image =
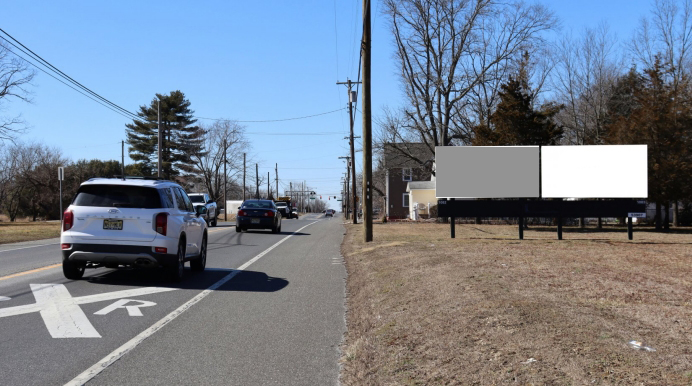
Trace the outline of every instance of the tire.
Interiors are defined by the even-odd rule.
[[[237,233],[240,233],[242,230],[242,228],[238,226],[236,226],[236,228],[235,228]]]
[[[279,227],[275,226],[271,228],[271,230],[273,234],[277,234],[279,231]]]
[[[169,274],[171,281],[175,282],[179,282],[182,280],[184,272],[185,245],[184,238],[179,244],[177,254],[177,259],[176,264],[169,267]]]
[[[68,279],[73,280],[78,280],[82,278],[84,274],[85,270],[85,265],[83,264],[68,261],[64,260],[62,264],[64,276]]]
[[[212,223],[211,224],[212,227],[216,227],[217,225],[218,218],[216,217],[214,217],[214,219]]]
[[[192,271],[200,272],[204,270],[206,266],[207,254],[207,235],[205,234],[202,241],[200,253],[198,257],[190,262],[190,264]]]

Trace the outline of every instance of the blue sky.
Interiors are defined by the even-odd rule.
[[[338,0],[302,1],[268,0],[264,1],[166,1],[72,2],[32,1],[3,2],[0,27],[67,74],[106,98],[133,112],[153,98],[154,94],[180,90],[185,93],[196,116],[244,121],[281,119],[313,115],[346,107],[346,88],[334,83],[357,78],[362,2]],[[252,146],[249,152],[259,163],[261,176],[270,171],[273,179],[275,162],[279,164],[281,185],[305,180],[320,196],[338,195],[345,164],[337,157],[347,155],[348,116],[345,110],[313,118],[271,123],[245,123]],[[60,148],[69,159],[120,159],[120,141],[125,138],[125,124],[130,121],[39,72],[33,83],[33,104],[12,101],[2,113],[6,115],[21,114],[31,128],[20,140],[42,142]],[[651,5],[649,1],[603,0],[543,1],[560,19],[563,31],[572,30],[576,35],[585,27],[594,27],[605,20],[622,41],[629,39],[640,18],[647,15]],[[395,107],[403,103],[394,60],[392,40],[378,0],[373,0],[373,114],[378,115],[384,105]],[[357,113],[355,131],[360,134],[362,117]],[[275,133],[310,133],[319,135],[269,135]],[[362,154],[356,153],[358,168]]]

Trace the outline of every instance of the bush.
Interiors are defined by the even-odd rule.
[[[438,216],[438,209],[437,205],[433,205],[435,206],[431,206],[429,211],[430,215],[429,213],[430,218],[437,218]]]

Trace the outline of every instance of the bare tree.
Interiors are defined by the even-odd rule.
[[[416,137],[416,142],[425,143],[434,153],[434,147],[468,143],[471,138],[471,129],[481,118],[468,114],[494,103],[493,84],[508,74],[508,69],[521,53],[528,51],[532,52],[543,43],[541,33],[555,27],[556,19],[552,13],[540,4],[528,5],[519,1],[504,2],[493,0],[385,0],[383,4],[384,12],[388,15],[397,50],[395,56],[400,66],[402,85],[409,104],[401,112],[383,119],[390,126],[384,130],[406,142]]]
[[[0,108],[2,108],[5,101],[14,98],[28,102],[30,101],[30,93],[27,87],[30,85],[35,75],[35,71],[29,68],[28,63],[22,60],[11,53],[4,43],[0,42]],[[12,141],[25,130],[21,116],[13,117],[8,117],[2,116],[0,119],[0,141],[8,140]]]
[[[195,168],[200,177],[200,182],[214,200],[218,202],[223,199],[224,189],[224,159],[226,163],[226,180],[229,186],[237,186],[235,181],[242,172],[242,154],[249,146],[244,132],[245,127],[233,121],[224,120],[216,122],[209,126],[203,127],[205,132],[202,145],[206,152],[193,154],[191,158]]]
[[[623,62],[616,58],[617,37],[611,33],[607,24],[603,23],[594,29],[585,29],[582,37],[576,39],[570,35],[565,36],[560,43],[557,58],[557,65],[552,77],[557,100],[566,107],[557,116],[559,122],[565,129],[565,142],[576,145],[593,144],[603,144],[605,138],[604,131],[608,113],[607,104],[612,95],[614,85],[623,68]]]
[[[645,68],[654,68],[657,56],[659,56],[664,64],[671,67],[671,75],[676,89],[685,75],[689,75],[692,64],[692,0],[654,0],[652,15],[650,19],[645,18],[641,19],[640,24],[630,42],[630,50],[635,60],[639,61]]]

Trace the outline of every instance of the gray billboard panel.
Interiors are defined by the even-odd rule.
[[[539,196],[539,148],[535,146],[448,146],[444,147],[436,147],[436,197],[441,198],[534,198]]]

